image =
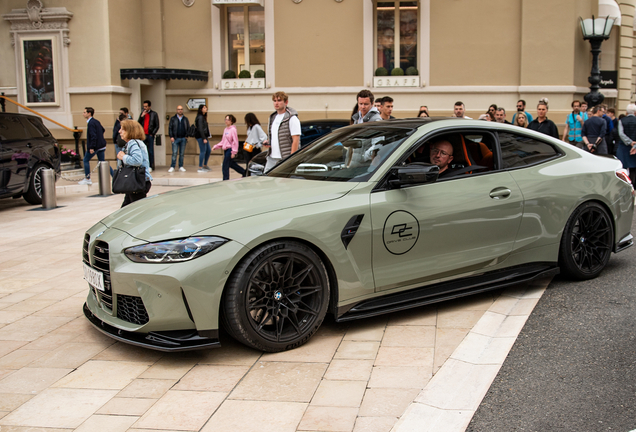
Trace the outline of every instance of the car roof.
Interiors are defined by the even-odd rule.
[[[29,114],[24,113],[8,112],[0,112],[0,116],[6,117],[7,116],[18,116],[35,118],[36,119],[41,120],[41,118],[37,116]]]
[[[317,119],[313,120],[301,120],[301,125],[304,126],[316,125],[316,126],[320,125],[335,124],[349,125],[350,124],[350,120],[344,119]]]

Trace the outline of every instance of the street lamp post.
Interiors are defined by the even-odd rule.
[[[601,45],[603,41],[608,39],[615,19],[608,17],[595,19],[594,16],[590,19],[579,19],[584,40],[588,40],[591,45],[591,50],[593,58],[591,74],[587,81],[591,84],[589,93],[584,96],[585,101],[587,102],[589,107],[593,107],[602,103],[604,99],[604,95],[599,92],[599,84],[601,80],[598,58],[601,51]]]

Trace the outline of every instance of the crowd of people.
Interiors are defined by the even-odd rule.
[[[549,105],[548,98],[541,98],[536,107],[536,118],[526,110],[526,100],[518,100],[511,122],[507,121],[505,108],[492,103],[486,112],[479,116],[479,120],[511,124],[548,135],[589,152],[600,155],[614,154],[629,172],[632,183],[636,186],[636,104],[628,105],[626,112],[617,118],[615,110],[604,105],[588,107],[586,102],[575,100],[571,103],[572,111],[567,117],[564,131],[560,137],[556,124],[547,117]],[[207,116],[208,109],[206,105],[200,105],[192,127],[183,112],[183,106],[178,105],[176,114],[170,118],[168,130],[172,148],[172,158],[169,172],[174,172],[178,159],[179,171],[185,172],[184,155],[188,136],[195,136],[199,146],[199,161],[198,172],[209,172],[208,163],[212,149],[221,149],[224,155],[222,166],[223,180],[230,180],[230,167],[243,176],[247,171],[234,160],[240,150],[235,116],[229,113],[225,117],[225,128],[220,142],[212,147],[209,141],[211,137]],[[269,117],[266,133],[256,115],[250,112],[243,118],[247,128],[247,136],[243,146],[247,161],[264,149],[267,153],[266,172],[281,160],[299,149],[301,126],[297,111],[288,106],[289,98],[285,92],[276,92],[272,97],[274,111]],[[146,191],[126,198],[124,205],[146,196],[152,178],[150,174],[154,166],[154,140],[159,127],[158,114],[152,110],[150,100],[143,102],[143,110],[136,122],[132,119],[127,108],[122,108],[113,129],[113,137],[118,163],[132,164],[146,167],[148,186]],[[394,99],[388,96],[376,99],[370,90],[365,89],[356,94],[356,103],[352,111],[350,123],[355,124],[393,119]],[[104,129],[94,117],[94,108],[87,107],[83,112],[88,124],[87,149],[84,159],[85,177],[79,184],[90,184],[89,160],[96,155],[100,161],[104,160],[106,142],[103,137]],[[468,119],[464,102],[458,101],[453,106],[453,117]],[[430,117],[428,107],[422,105],[416,117]]]

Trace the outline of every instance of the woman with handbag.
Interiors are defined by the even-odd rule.
[[[126,143],[124,149],[117,154],[117,159],[122,161],[123,166],[119,168],[117,172],[120,173],[124,170],[128,170],[132,172],[135,170],[130,170],[131,167],[141,167],[145,175],[145,184],[138,185],[138,190],[125,193],[125,198],[122,204],[122,208],[133,202],[146,197],[151,187],[152,176],[149,173],[149,157],[146,145],[144,144],[145,135],[143,128],[138,122],[131,120],[122,120],[121,127],[119,132],[121,137]],[[120,174],[118,174],[112,182],[115,183]]]
[[[199,168],[197,172],[202,173],[211,171],[208,166],[208,162],[211,152],[210,145],[208,139],[210,136],[207,118],[207,106],[203,104],[199,106],[195,122],[196,131],[195,132],[195,137],[199,145],[200,152],[199,157]]]
[[[224,130],[221,142],[215,145],[212,149],[222,149],[224,152],[224,156],[222,168],[223,180],[230,180],[229,168],[233,169],[242,175],[245,175],[245,171],[234,159],[238,151],[238,136],[236,128],[233,124],[237,121],[234,115],[230,114],[225,117],[226,128]]]
[[[252,112],[246,114],[244,118],[247,128],[247,137],[244,145],[244,149],[246,156],[246,162],[248,165],[252,158],[261,152],[262,145],[267,143],[267,136],[263,130],[258,119]]]

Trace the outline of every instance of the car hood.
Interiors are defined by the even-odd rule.
[[[209,228],[232,221],[273,211],[286,209],[319,202],[337,199],[348,193],[358,183],[342,182],[330,182],[268,177],[251,177],[235,181],[225,181],[187,188],[147,198],[120,209],[101,221],[106,226],[124,231],[136,238],[149,242],[187,237]]]

